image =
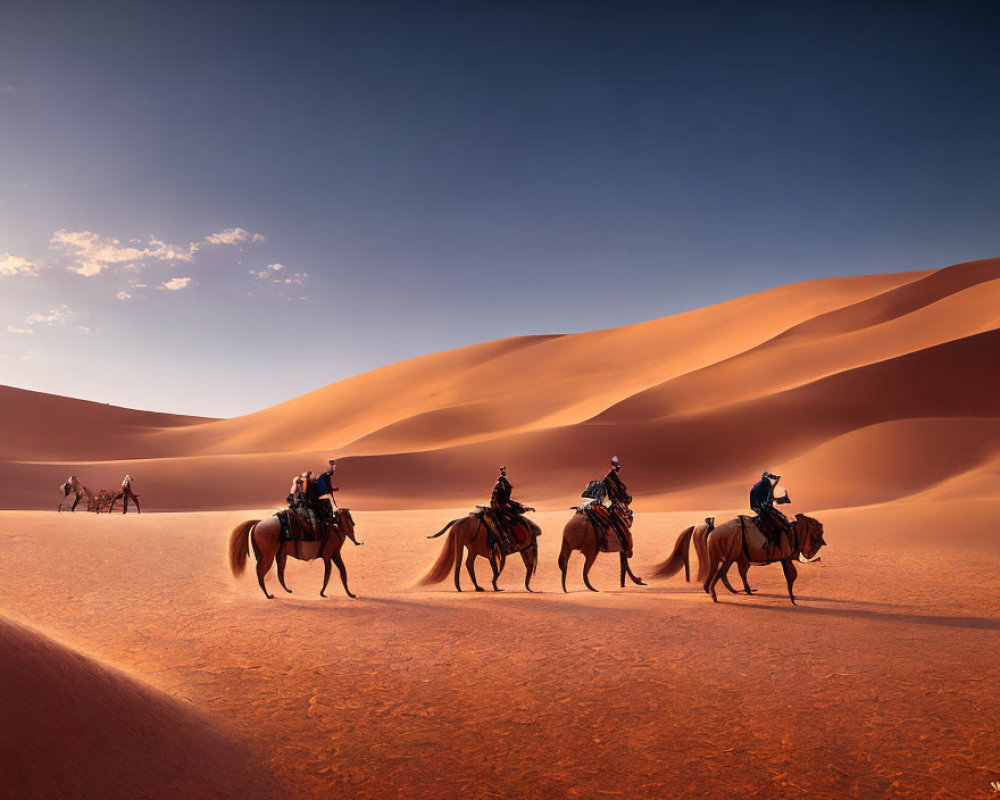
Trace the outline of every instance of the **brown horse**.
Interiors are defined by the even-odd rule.
[[[235,527],[229,539],[229,561],[232,572],[237,578],[245,571],[249,547],[252,547],[257,562],[256,571],[259,584],[267,599],[273,599],[273,595],[268,592],[265,585],[265,577],[276,559],[279,582],[288,594],[293,592],[285,585],[284,572],[288,555],[306,562],[318,557],[323,559],[325,571],[323,584],[320,594],[324,598],[331,573],[331,562],[336,564],[346,593],[351,598],[357,597],[348,588],[346,568],[340,552],[346,538],[350,538],[356,545],[364,544],[355,538],[354,522],[349,509],[341,508],[337,513],[329,534],[325,541],[301,542],[282,542],[281,537],[281,523],[275,514],[262,521],[252,520],[244,522]]]
[[[737,565],[747,593],[752,593],[746,579],[749,565],[763,565],[780,562],[784,573],[791,602],[795,604],[793,585],[798,574],[794,562],[801,557],[811,560],[825,543],[822,524],[817,520],[802,514],[796,514],[791,533],[782,534],[779,544],[773,547],[767,546],[764,538],[750,518],[741,516],[717,527],[707,535],[707,572],[703,585],[704,590],[711,594],[714,602],[718,602],[715,587],[717,582],[733,564]]]
[[[473,513],[465,517],[453,520],[427,539],[439,537],[450,530],[449,535],[436,562],[420,581],[420,585],[430,585],[442,582],[453,570],[456,590],[461,592],[460,577],[462,558],[467,548],[468,552],[465,564],[477,592],[485,591],[477,582],[473,563],[477,557],[487,558],[493,571],[492,584],[494,591],[502,591],[497,585],[497,581],[505,566],[507,556],[502,556],[498,565],[492,550],[487,544],[488,532],[480,515]],[[522,516],[521,521],[528,527],[531,542],[519,551],[526,569],[525,587],[528,592],[533,592],[530,586],[531,578],[537,569],[538,559],[537,538],[542,534],[539,526]]]
[[[561,573],[563,591],[566,592],[566,580],[569,558],[572,550],[579,550],[584,554],[583,579],[588,590],[598,592],[589,582],[589,572],[599,552],[618,552],[620,556],[620,585],[624,588],[626,574],[636,585],[646,585],[642,579],[635,576],[631,571],[626,553],[622,549],[618,537],[611,531],[607,537],[607,551],[600,550],[599,535],[588,517],[583,513],[577,511],[564,527],[562,544],[558,562]]]

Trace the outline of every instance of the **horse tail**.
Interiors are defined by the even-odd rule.
[[[439,583],[449,576],[455,563],[456,553],[455,541],[458,535],[455,530],[451,531],[437,560],[424,577],[419,581],[419,585],[430,585]],[[458,521],[458,519],[449,523],[445,530]],[[445,531],[443,529],[439,534],[435,534],[436,537]]]
[[[261,520],[251,520],[242,523],[235,527],[229,539],[229,562],[233,575],[238,577],[244,573],[249,551],[249,536],[254,527]]]
[[[689,580],[688,564],[690,543],[694,530],[694,526],[690,526],[680,534],[668,559],[656,566],[653,574],[658,577],[670,577],[679,572],[682,567],[686,568],[687,579]]]
[[[425,538],[430,539],[436,538],[440,536],[446,532],[449,528],[457,523],[461,518],[458,518],[453,520],[448,523],[438,532]]]

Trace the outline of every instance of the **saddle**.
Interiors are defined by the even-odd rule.
[[[631,518],[625,515],[617,508],[613,510],[599,503],[588,503],[574,508],[578,513],[582,513],[591,523],[598,537],[598,548],[600,552],[613,552],[624,551],[630,558],[633,551],[633,538],[630,530],[631,524]],[[608,534],[614,530],[620,548],[612,550]]]
[[[752,517],[741,514],[740,519],[743,536],[743,546],[744,554],[750,562],[770,562],[782,560],[790,557],[793,550],[791,537],[788,531],[784,529],[778,532],[776,540],[764,533],[765,529],[760,517]]]
[[[305,507],[301,507],[294,509],[289,509],[278,512],[277,517],[281,525],[280,538],[282,542],[308,542],[325,541],[329,534],[334,521],[321,521],[313,510]]]
[[[519,515],[514,518],[513,524],[505,524],[493,509],[482,506],[477,506],[477,511],[473,513],[483,522],[487,530],[487,545],[491,550],[498,547],[503,555],[507,556],[525,549],[532,545],[533,541],[530,530],[527,525],[525,520]]]

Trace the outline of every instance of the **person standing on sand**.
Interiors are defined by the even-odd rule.
[[[131,498],[138,511],[139,508],[138,499],[133,490],[133,479],[130,474],[126,474],[122,482],[120,491],[123,499],[123,514],[127,513],[129,499]]]
[[[781,533],[790,531],[792,527],[791,523],[779,509],[775,508],[775,504],[787,504],[791,502],[786,489],[782,497],[775,498],[775,488],[781,476],[764,471],[760,480],[752,488],[750,494],[750,506],[761,522],[760,530],[771,543],[776,546],[780,543]]]

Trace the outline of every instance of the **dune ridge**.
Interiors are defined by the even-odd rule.
[[[49,508],[58,502],[56,486],[72,470],[93,488],[113,484],[126,470],[135,474],[145,506],[165,511],[280,505],[290,474],[337,456],[344,503],[367,509],[457,506],[484,498],[498,464],[508,463],[518,494],[534,504],[562,508],[618,454],[638,504],[657,510],[738,506],[761,469],[778,470],[813,507],[854,506],[864,497],[881,503],[920,494],[955,476],[973,473],[1000,457],[1000,381],[990,368],[1000,350],[1000,258],[926,271],[821,280],[792,284],[700,309],[632,325],[578,334],[514,337],[411,359],[347,379],[250,415],[218,420],[133,411],[0,387],[0,508]]]

